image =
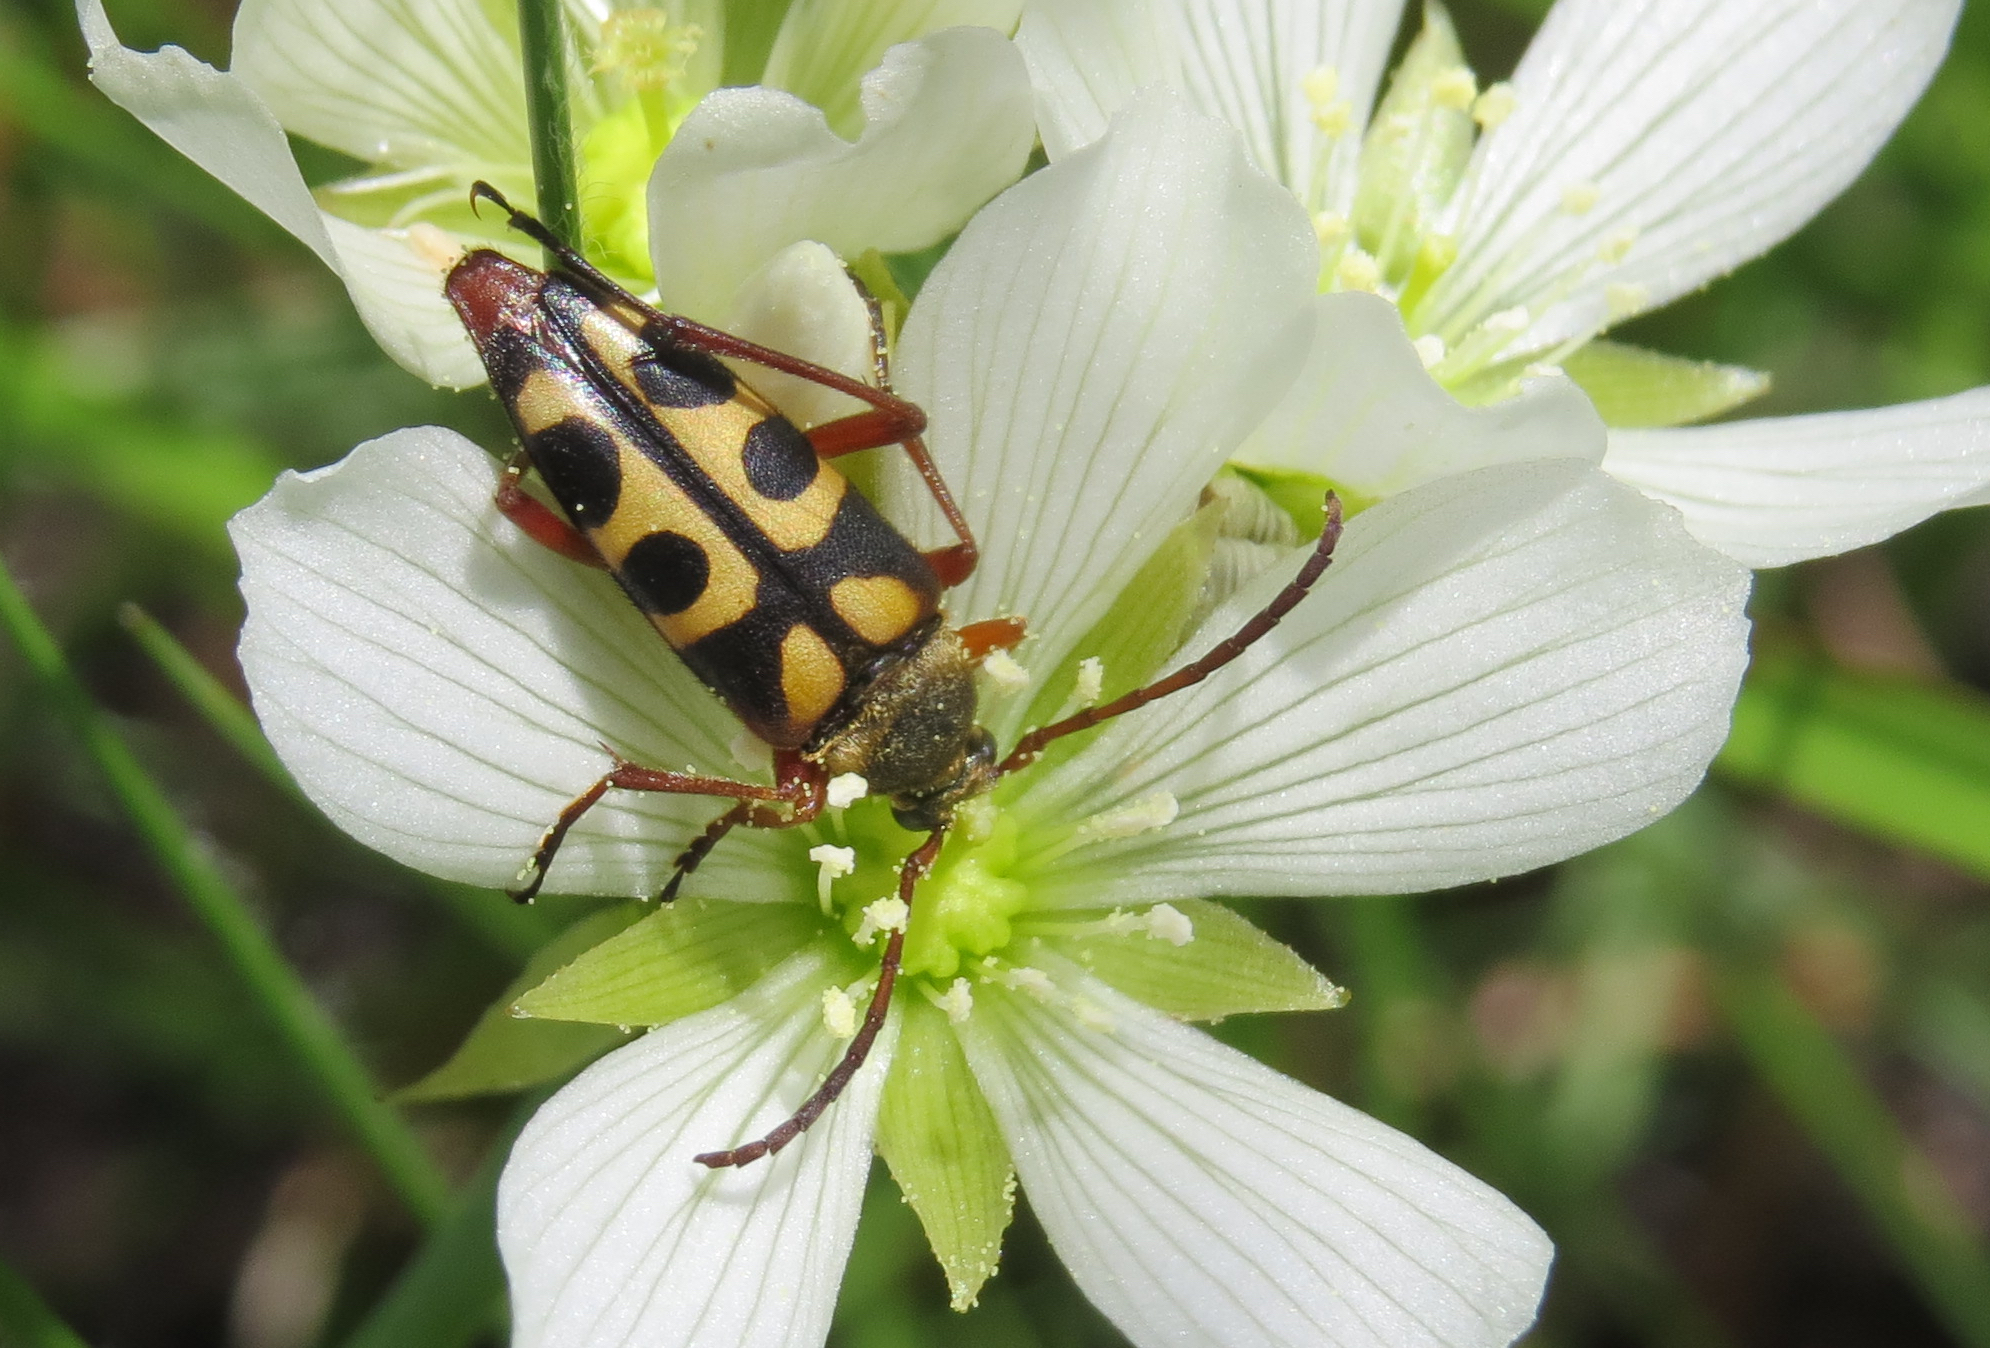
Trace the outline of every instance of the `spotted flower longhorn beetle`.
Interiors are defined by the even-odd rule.
[[[853,772],[889,801],[900,825],[928,835],[900,866],[898,896],[910,912],[916,884],[935,864],[957,806],[1035,759],[1047,745],[1197,683],[1268,633],[1327,569],[1341,526],[1339,503],[1328,494],[1323,535],[1294,578],[1234,634],[1161,680],[1022,735],[1004,758],[978,722],[973,672],[985,657],[1024,638],[1024,620],[1007,616],[950,628],[939,597],[973,573],[978,545],[924,445],[925,412],[890,392],[882,322],[872,302],[876,386],[644,304],[487,184],[478,182],[471,201],[490,201],[558,264],[545,273],[483,248],[455,260],[444,289],[471,336],[522,445],[496,491],[497,508],[540,544],[610,574],[688,666],[775,752],[772,785],[659,770],[621,759],[559,812],[512,892],[522,902],[536,894],[568,830],[611,789],[708,795],[734,802],[682,851],[659,898],[666,901],[731,829],[799,826],[821,814],[832,778]],[[895,444],[906,450],[959,541],[922,554],[830,462],[843,454]],[[886,1018],[906,939],[903,922],[889,934],[867,1010],[842,1059],[791,1117],[757,1140],[693,1158],[708,1167],[745,1165],[793,1143],[840,1095],[865,1059]],[[801,377],[864,402],[868,409],[802,431],[736,375],[725,358]],[[523,489],[525,472],[535,471],[566,518]]]

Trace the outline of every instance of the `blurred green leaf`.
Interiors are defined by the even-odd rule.
[[[400,1103],[421,1103],[508,1092],[558,1080],[627,1039],[628,1035],[609,1025],[525,1018],[512,1014],[519,997],[580,954],[623,931],[644,917],[648,909],[638,903],[623,903],[586,918],[543,947],[484,1012],[454,1054],[432,1072],[394,1095]]]
[[[1732,732],[1716,766],[1730,778],[1776,791],[1843,824],[1931,854],[1982,877],[1990,879],[1990,698],[1964,689],[1898,676],[1853,672],[1838,668],[1819,657],[1766,645],[1757,652],[1735,711]]]
[[[0,1261],[0,1348],[86,1348],[85,1342],[49,1308],[32,1286],[6,1263]]]

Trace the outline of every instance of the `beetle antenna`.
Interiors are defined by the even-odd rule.
[[[470,192],[473,211],[478,200],[487,200],[506,213],[509,226],[526,236],[559,261],[564,269],[578,276],[608,295],[646,309],[647,305],[593,265],[577,250],[559,238],[539,219],[512,205],[500,191],[487,182],[479,180],[472,184]]]
[[[1264,607],[1229,637],[1186,666],[1142,688],[1136,689],[1102,706],[1090,708],[1025,734],[996,770],[1001,776],[1031,764],[1049,743],[1117,717],[1196,684],[1230,662],[1263,637],[1302,600],[1329,565],[1342,530],[1342,510],[1338,497],[1331,491],[1325,497],[1325,523],[1318,543],[1296,576]]]
[[[891,931],[880,965],[878,979],[863,1021],[842,1057],[817,1090],[785,1121],[760,1138],[732,1149],[695,1155],[692,1160],[709,1168],[738,1167],[777,1153],[798,1138],[839,1098],[868,1056],[886,1018],[900,966],[908,922]],[[898,897],[909,909],[917,881],[930,871],[945,836],[945,828],[936,829],[906,860],[900,871]]]

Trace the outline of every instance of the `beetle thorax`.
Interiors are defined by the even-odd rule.
[[[993,738],[975,723],[977,700],[973,677],[974,663],[954,632],[942,625],[922,646],[886,668],[865,691],[851,718],[806,753],[832,776],[853,772],[864,776],[874,794],[889,797],[908,827],[933,827],[959,802],[986,790],[995,781]]]

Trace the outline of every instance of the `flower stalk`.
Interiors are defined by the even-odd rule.
[[[571,121],[567,72],[567,46],[560,0],[519,0],[518,15],[532,161],[539,218],[564,244],[579,246],[578,178]]]

